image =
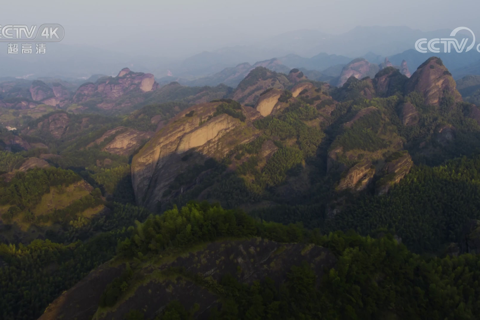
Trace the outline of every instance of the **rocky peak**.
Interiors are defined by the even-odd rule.
[[[268,89],[273,88],[281,90],[285,90],[290,84],[290,82],[285,75],[274,72],[264,67],[257,67],[248,74],[246,78],[241,81],[232,95],[233,99],[243,104],[250,105],[254,105],[257,101],[262,93]]]
[[[451,74],[440,59],[436,57],[432,57],[422,64],[406,83],[406,93],[408,94],[412,92],[418,92],[422,94],[427,105],[438,106],[440,105],[443,99],[451,99],[453,103],[462,101],[462,97],[456,88],[456,84]]]
[[[123,68],[119,73],[117,76],[118,77],[122,77],[127,74],[131,72],[132,71],[128,68]]]
[[[403,92],[404,90],[405,83],[408,79],[403,75],[401,74],[399,70],[391,66],[390,66],[381,70],[375,77],[373,81],[376,92],[379,96],[389,96],[393,94],[398,91],[399,92]]]
[[[373,78],[380,69],[378,65],[373,64],[369,63],[366,59],[362,58],[357,58],[345,66],[342,71],[339,80],[337,84],[340,87],[344,85],[351,76],[357,79],[361,79],[367,76]]]
[[[308,78],[303,74],[304,73],[298,70],[300,69],[292,69],[289,74],[288,76],[288,80],[293,83],[296,83],[303,80],[308,80]]]
[[[158,89],[159,85],[155,80],[153,74],[138,73],[134,72],[127,68],[123,68],[120,72],[117,77],[104,77],[99,79],[94,83],[87,83],[78,88],[72,100],[75,104],[81,104],[93,98],[102,99],[102,102],[97,106],[103,109],[110,109],[115,108],[115,99],[135,91],[138,91],[143,93],[152,91]],[[135,101],[131,103],[137,103],[140,101]]]
[[[389,61],[387,57],[386,57],[383,63],[380,64],[380,68],[383,69],[390,67],[393,67],[393,64]]]
[[[132,161],[132,181],[138,205],[143,205],[152,210],[156,210],[157,206],[168,187],[179,173],[183,172],[193,162],[202,163],[208,158],[222,158],[238,144],[248,142],[254,137],[255,129],[247,126],[242,121],[224,113],[217,114],[219,106],[226,103],[239,104],[230,100],[222,100],[196,105],[180,113],[152,137],[148,142],[134,157]],[[249,130],[249,135],[241,130]]]
[[[400,71],[400,72],[408,78],[412,77],[410,72],[406,61],[404,59],[401,64]]]
[[[36,81],[33,81],[31,86],[30,89],[32,100],[37,101],[41,101],[55,96],[53,90],[47,84],[42,81],[38,80],[34,80]]]

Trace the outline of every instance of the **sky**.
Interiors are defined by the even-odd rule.
[[[466,26],[472,29],[480,36],[480,2],[476,0],[405,0],[401,1],[381,0],[287,0],[247,0],[237,1],[215,0],[194,1],[190,0],[161,1],[143,0],[84,0],[80,1],[64,0],[17,0],[8,4],[2,3],[0,11],[0,25],[12,23],[26,24],[59,23],[63,25],[66,31],[65,44],[89,46],[132,53],[139,51],[152,55],[172,58],[185,57],[203,51],[209,51],[231,46],[252,44],[266,38],[295,30],[310,29],[332,34],[344,33],[358,26],[404,26],[425,31],[431,31],[439,29],[452,29],[458,26]]]

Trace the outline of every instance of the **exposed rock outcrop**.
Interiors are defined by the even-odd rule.
[[[394,155],[386,159],[385,167],[384,165],[382,172],[383,177],[376,183],[376,194],[381,195],[386,194],[390,190],[392,186],[399,183],[401,179],[405,177],[413,166],[413,162],[411,157],[406,150],[402,152],[393,153]]]
[[[418,92],[422,94],[427,105],[439,106],[443,99],[452,99],[452,102],[459,102],[463,100],[460,94],[456,89],[456,84],[452,76],[440,59],[436,57],[432,57],[422,64],[407,82],[406,85],[406,93],[408,94],[412,92]]]
[[[42,159],[34,157],[32,157],[23,163],[19,169],[19,171],[26,171],[33,168],[41,168],[41,169],[50,167],[49,163]]]
[[[102,109],[109,110],[115,108],[117,104],[114,100],[131,92],[146,93],[158,89],[159,87],[152,74],[138,73],[132,72],[129,68],[124,68],[119,73],[117,77],[104,77],[99,79],[94,83],[87,83],[79,87],[72,98],[72,102],[80,105],[92,99],[100,100],[97,106]],[[136,101],[135,99],[129,104],[137,103],[144,99],[139,98]]]
[[[49,134],[56,139],[60,139],[65,133],[70,121],[67,113],[63,112],[58,112],[52,114],[45,119],[39,122],[38,123],[36,128],[28,128],[22,132],[25,134],[35,134],[33,133],[39,134],[38,131]]]
[[[276,89],[272,89],[267,92],[259,97],[257,104],[256,109],[261,115],[265,117],[271,114],[280,97],[281,97],[284,91]]]
[[[398,92],[403,93],[405,84],[408,78],[401,74],[396,68],[392,67],[387,67],[377,73],[373,81],[373,82],[377,95],[382,96],[390,96]]]
[[[126,156],[132,154],[141,144],[149,139],[153,136],[154,132],[144,132],[136,130],[131,128],[121,127],[117,127],[107,131],[102,136],[91,143],[86,148],[90,148],[96,145],[100,145],[108,139],[112,139],[102,148],[103,151],[114,154]]]
[[[337,86],[341,87],[345,84],[350,77],[354,77],[357,79],[361,79],[367,76],[373,78],[378,71],[380,70],[379,66],[370,63],[366,60],[362,58],[359,58],[354,60],[344,67],[340,76]]]
[[[2,141],[5,143],[5,149],[8,151],[17,150],[19,149],[28,150],[32,149],[32,145],[25,140],[19,136],[15,135],[9,135],[1,140],[0,141],[0,145]]]
[[[176,154],[181,154],[191,149],[196,148],[202,146],[211,141],[220,137],[231,130],[235,128],[235,126],[238,121],[231,117],[225,114],[213,118],[213,119],[203,125],[182,136],[176,150]]]
[[[246,135],[240,132],[248,125],[226,114],[221,114],[211,118],[221,102],[213,102],[194,106],[179,114],[166,126],[156,133],[142,149],[134,157],[132,163],[132,181],[138,205],[144,205],[152,210],[156,210],[156,206],[175,177],[189,166],[189,161],[182,161],[185,157],[184,152],[193,156],[191,161],[197,161],[201,162],[210,157],[221,159],[238,144],[247,142],[254,138],[253,133],[256,129],[248,127],[250,134]]]
[[[72,95],[71,93],[66,87],[59,83],[52,83],[52,88],[55,98],[56,105],[60,107],[62,107],[69,103],[69,101]]]
[[[246,78],[242,80],[232,95],[232,99],[246,105],[255,105],[261,94],[266,90],[272,88],[281,90],[285,90],[290,84],[290,83],[286,76],[269,70],[263,67],[257,67],[250,72]]]
[[[31,86],[30,89],[32,100],[37,101],[42,101],[48,98],[52,98],[55,97],[53,90],[46,84],[42,81],[38,80],[34,81],[33,81]]]
[[[314,88],[314,85],[310,82],[301,82],[303,83],[299,83],[294,86],[291,91],[294,98],[298,96],[302,91],[306,89],[310,89]]]
[[[129,155],[133,153],[141,144],[152,137],[153,133],[151,132],[143,132],[133,129],[129,129],[124,132],[119,134],[109,143],[102,150],[113,154],[122,155]]]
[[[415,106],[408,102],[400,105],[398,111],[399,109],[399,116],[404,126],[410,126],[415,125],[417,124],[419,120],[419,116],[418,112],[415,107]]]
[[[126,130],[126,127],[124,127],[120,126],[113,129],[109,130],[106,132],[99,138],[87,145],[87,148],[90,148],[96,145],[98,145],[102,143],[107,139],[121,132]]]
[[[375,174],[375,169],[370,161],[363,161],[358,163],[351,168],[346,172],[345,172],[336,189],[338,191],[343,191],[349,189],[353,191],[361,191],[365,189],[371,181]]]

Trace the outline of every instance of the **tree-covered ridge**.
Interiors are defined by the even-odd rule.
[[[137,221],[143,221],[150,213],[145,209],[127,205],[113,204],[109,214],[95,217],[88,223],[80,226],[71,225],[67,232],[60,235],[53,235],[51,240],[35,240],[30,245],[0,244],[0,294],[2,298],[0,302],[0,318],[7,320],[28,320],[38,318],[49,304],[64,291],[73,286],[93,269],[112,258],[115,254],[116,247],[119,240],[122,240],[131,233],[126,229]]]
[[[278,286],[268,277],[252,284],[242,283],[238,275],[226,274],[217,282],[205,276],[191,273],[183,268],[172,268],[164,271],[190,280],[200,286],[205,285],[217,295],[221,303],[209,312],[211,319],[276,319],[307,318],[343,319],[386,318],[472,319],[480,310],[478,283],[480,279],[480,257],[468,254],[456,257],[426,258],[412,253],[390,235],[379,238],[362,237],[352,232],[347,233],[337,232],[322,236],[317,230],[311,231],[297,225],[284,225],[257,221],[238,210],[225,210],[216,205],[212,206],[205,203],[191,203],[185,207],[168,211],[163,215],[147,219],[145,223],[137,225],[131,237],[120,244],[118,248],[120,256],[132,259],[132,268],[106,288],[104,298],[111,307],[121,300],[123,287],[128,288],[142,262],[147,262],[160,254],[168,254],[168,250],[185,248],[200,243],[213,241],[224,237],[237,238],[256,236],[280,242],[296,242],[309,243],[327,248],[337,256],[338,260],[334,268],[329,270],[319,279],[308,263],[293,267],[282,285]],[[176,301],[172,306],[161,312],[159,319],[194,319],[195,310],[186,310]],[[142,311],[132,312],[141,319]]]

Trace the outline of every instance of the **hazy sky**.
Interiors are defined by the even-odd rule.
[[[76,0],[17,0],[8,4],[2,3],[0,13],[0,24],[16,23],[35,24],[53,22],[62,24],[66,30],[66,36],[63,42],[68,44],[93,46],[118,50],[123,48],[127,52],[134,52],[141,45],[144,51],[154,47],[152,54],[173,57],[186,56],[206,50],[213,50],[228,46],[250,44],[263,38],[301,29],[314,29],[329,33],[343,33],[357,26],[404,26],[425,31],[440,29],[452,29],[458,26],[466,26],[472,28],[480,37],[480,2],[476,0],[405,0],[401,1],[381,0],[274,0],[242,0],[238,1],[216,0],[193,1],[189,0],[162,1],[142,0]]]

